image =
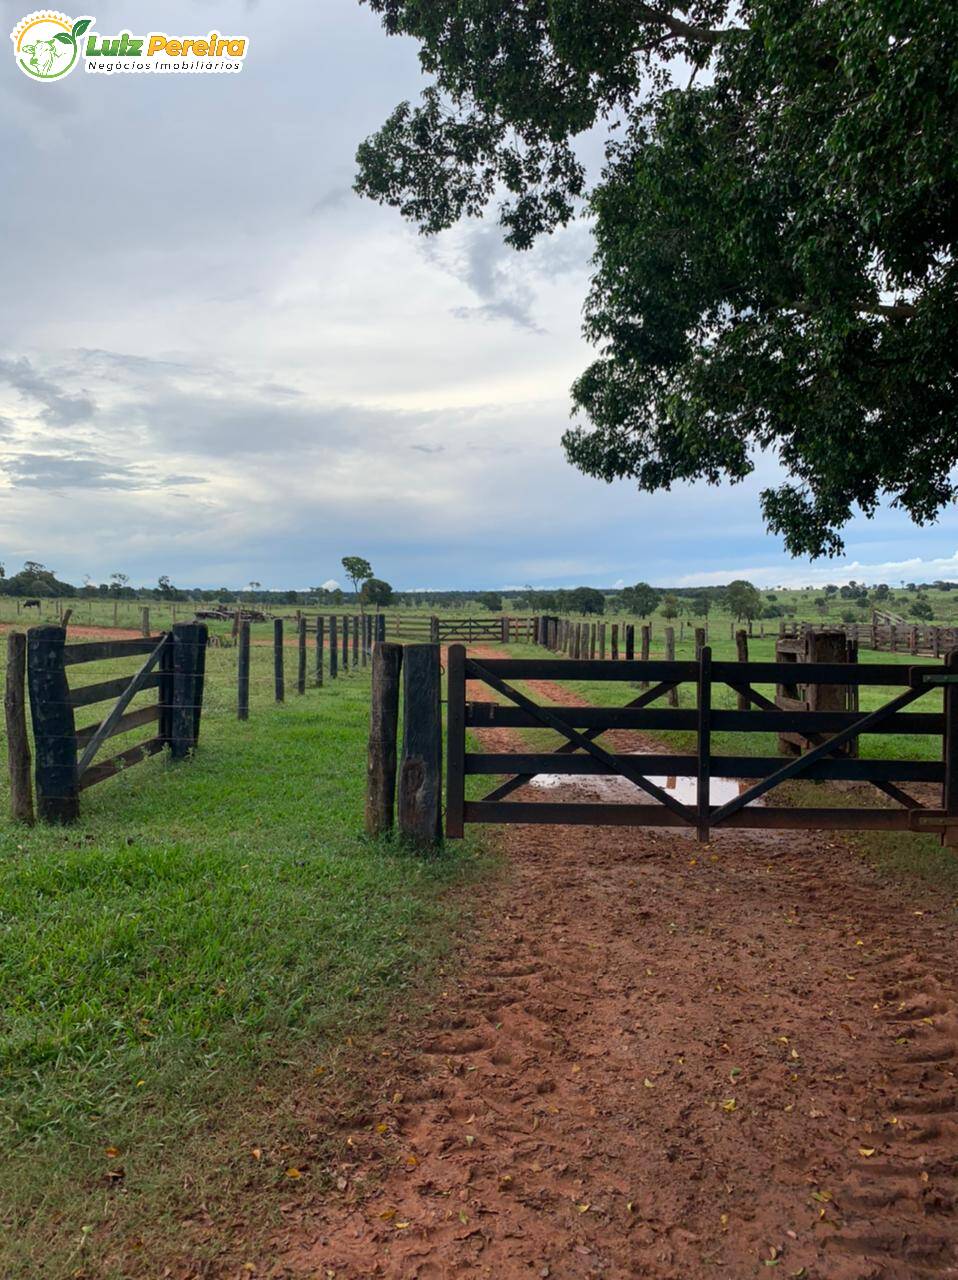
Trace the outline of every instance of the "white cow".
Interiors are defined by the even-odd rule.
[[[55,71],[57,63],[64,56],[68,54],[70,47],[52,37],[46,40],[38,40],[32,44],[22,46],[22,52],[30,55],[29,62],[29,67],[35,74],[45,77],[49,76]]]

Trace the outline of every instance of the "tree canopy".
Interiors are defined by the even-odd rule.
[[[415,37],[430,83],[417,106],[404,101],[358,152],[357,191],[395,206],[429,233],[481,212],[494,200],[508,241],[520,250],[585,210],[595,233],[594,275],[585,310],[585,330],[599,354],[572,387],[576,424],[563,436],[567,455],[583,472],[609,480],[628,476],[650,492],[684,480],[741,481],[764,449],[783,465],[785,482],[762,493],[764,519],[794,554],[829,555],[842,550],[841,529],[857,508],[870,515],[886,499],[923,524],[958,495],[952,469],[958,460],[958,275],[953,251],[958,212],[958,77],[954,73],[958,7],[917,0],[702,0],[664,8],[634,0],[366,0],[390,33]],[[608,129],[604,169],[590,189],[575,139],[594,127]]]

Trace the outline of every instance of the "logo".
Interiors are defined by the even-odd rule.
[[[175,36],[153,31],[137,37],[127,30],[114,35],[103,35],[93,30],[94,18],[86,16],[73,20],[61,12],[45,11],[29,14],[18,23],[11,35],[17,64],[24,73],[34,79],[44,81],[61,79],[81,63],[88,73],[235,73],[242,70],[248,44],[247,37],[224,36],[213,30],[202,36]]]
[[[93,23],[92,17],[82,17],[74,21],[60,12],[47,11],[32,13],[23,18],[11,34],[17,64],[24,73],[32,78],[44,81],[60,79],[73,70],[80,58],[80,38]]]

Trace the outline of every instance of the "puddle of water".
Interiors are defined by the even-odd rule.
[[[656,802],[649,795],[626,778],[619,776],[540,774],[528,784],[532,787],[548,789],[566,785],[581,793],[596,794],[603,799],[650,803]],[[650,781],[683,804],[695,804],[697,800],[697,779],[693,777],[647,775]],[[753,782],[731,778],[714,777],[710,780],[709,800],[712,805],[721,805],[746,790]]]

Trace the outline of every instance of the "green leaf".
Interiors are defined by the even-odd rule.
[[[85,33],[92,24],[93,19],[86,17],[77,20],[74,24],[72,29],[73,37],[76,38]]]
[[[58,41],[68,45],[73,46],[75,42],[73,38],[70,34],[63,32],[58,32],[54,38]]]

